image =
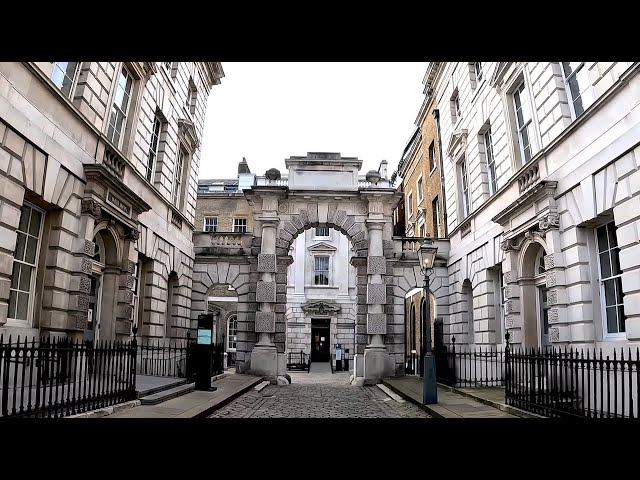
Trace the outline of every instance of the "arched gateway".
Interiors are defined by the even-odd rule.
[[[355,332],[356,352],[354,374],[366,383],[375,383],[383,377],[404,372],[404,299],[406,291],[422,284],[415,253],[415,240],[408,242],[393,237],[392,214],[401,197],[386,178],[386,172],[370,171],[364,181],[357,176],[363,161],[353,157],[343,157],[338,153],[308,153],[307,157],[291,157],[285,161],[289,170],[287,181],[273,168],[244,192],[252,210],[254,229],[252,234],[201,235],[194,238],[196,257],[193,280],[192,321],[205,310],[205,294],[213,283],[229,283],[238,293],[236,360],[237,371],[256,374],[272,379],[285,374],[286,306],[287,267],[294,261],[288,251],[295,238],[305,230],[321,226],[337,229],[347,236],[355,252],[351,261],[357,272],[357,298]]]

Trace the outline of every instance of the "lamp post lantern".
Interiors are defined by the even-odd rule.
[[[430,312],[429,289],[429,277],[433,268],[437,250],[437,246],[434,246],[431,239],[425,238],[418,252],[421,272],[424,278],[424,286],[423,297],[425,304],[423,319],[423,334],[421,339],[423,356],[423,404],[433,404],[437,403],[436,368],[435,359],[431,347],[431,327]]]

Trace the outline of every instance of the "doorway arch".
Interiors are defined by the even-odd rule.
[[[521,305],[523,320],[523,339],[522,343],[525,348],[544,348],[550,346],[549,336],[548,309],[545,260],[546,252],[546,246],[539,240],[529,242],[523,250],[520,260],[521,270],[518,283],[521,289]]]

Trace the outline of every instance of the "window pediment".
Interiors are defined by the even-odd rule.
[[[337,251],[336,247],[330,244],[324,242],[320,242],[316,244],[309,247],[308,246],[308,251],[312,253],[332,253]]]
[[[464,151],[466,147],[468,131],[467,129],[460,129],[453,132],[451,136],[450,140],[447,146],[447,154],[452,161],[455,161]]]
[[[185,145],[189,147],[192,152],[196,150],[199,146],[199,142],[197,133],[194,125],[192,121],[181,117],[178,121],[178,133],[179,137]]]

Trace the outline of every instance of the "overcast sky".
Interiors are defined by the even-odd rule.
[[[389,161],[389,176],[397,166],[403,150],[415,127],[414,122],[422,102],[422,79],[428,63],[421,63],[242,63],[222,62],[225,76],[219,85],[213,87],[209,98],[204,130],[199,179],[236,178],[238,162],[245,156],[252,172],[262,175],[268,169],[274,167],[286,174],[284,159],[293,156],[303,156],[312,151],[339,152],[344,156],[354,156],[363,160],[361,174],[378,167],[382,159]]]

